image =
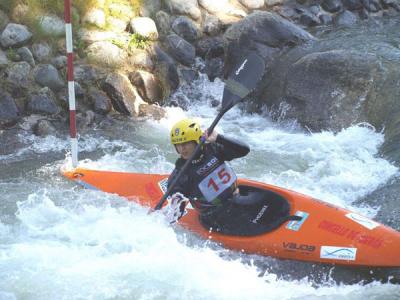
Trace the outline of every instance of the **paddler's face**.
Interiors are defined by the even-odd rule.
[[[195,149],[197,145],[194,141],[190,141],[185,143],[177,144],[175,146],[177,151],[181,156],[184,159],[188,159],[195,150]]]

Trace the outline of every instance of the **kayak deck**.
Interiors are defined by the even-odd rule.
[[[189,207],[188,213],[179,220],[179,224],[206,239],[211,239],[222,244],[227,248],[244,252],[287,259],[355,266],[384,267],[400,267],[400,233],[388,227],[353,212],[293,191],[267,184],[245,179],[239,179],[238,184],[271,191],[280,195],[289,202],[291,209],[290,214],[302,217],[300,221],[288,221],[273,231],[255,236],[238,236],[221,234],[207,230],[200,224],[197,211]],[[78,168],[62,173],[68,178],[87,188],[99,190],[110,193],[114,193],[145,206],[152,207],[156,205],[166,189],[168,175],[117,172],[93,170]]]

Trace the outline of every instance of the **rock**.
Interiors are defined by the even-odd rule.
[[[19,111],[13,99],[10,94],[1,89],[0,90],[0,128],[4,128],[2,127],[15,123],[19,116]]]
[[[209,35],[214,36],[212,35],[217,35],[220,31],[222,27],[220,22],[218,18],[213,15],[206,13],[205,14],[205,18],[203,24],[203,32]]]
[[[334,20],[335,25],[337,26],[350,27],[354,25],[357,21],[357,17],[351,12],[347,10],[344,11],[336,16]]]
[[[154,64],[149,53],[145,50],[139,49],[132,49],[130,57],[129,55],[128,61],[129,65],[134,66],[137,68],[145,69],[150,71],[154,69]]]
[[[99,41],[101,42],[96,42],[90,45],[87,49],[87,56],[90,62],[96,63],[100,65],[111,67],[116,67],[124,65],[127,58],[127,53],[122,49],[110,42],[106,41]]]
[[[158,76],[158,78],[165,78],[166,84],[163,85],[164,91],[164,97],[168,95],[167,91],[174,91],[178,88],[179,84],[179,76],[176,64],[173,58],[172,58],[159,47],[155,45],[152,50],[153,54],[156,58],[155,60],[159,62],[156,66],[156,73]]]
[[[11,47],[17,47],[22,45],[26,43],[31,39],[32,35],[32,34],[25,25],[17,24],[13,23],[9,23],[6,27],[2,33],[0,37],[0,42],[2,46],[2,47],[6,48]]]
[[[254,10],[255,9],[259,9],[263,7],[264,5],[264,0],[239,0],[240,3],[248,9]]]
[[[60,37],[65,35],[65,24],[63,20],[57,16],[55,15],[48,15],[40,18],[40,21],[38,22],[40,29],[42,33],[48,36],[56,37]]]
[[[202,57],[202,58],[209,57],[214,57],[223,56],[224,54],[224,42],[222,38],[220,37],[209,37],[211,38],[206,38],[198,41],[196,45],[196,55]]]
[[[58,55],[60,56],[55,57],[51,60],[51,64],[55,66],[57,69],[61,69],[66,67],[67,65],[67,56],[63,55]]]
[[[157,27],[161,35],[168,35],[170,32],[171,26],[171,22],[169,14],[163,11],[158,11],[155,16]]]
[[[120,113],[128,115],[137,116],[139,112],[139,105],[145,103],[140,97],[135,88],[131,84],[129,80],[125,75],[118,73],[112,73],[107,76],[105,81],[102,86],[102,88],[107,94],[110,98],[112,102],[114,109]]]
[[[279,114],[280,107],[285,107],[285,118],[291,119],[295,118],[302,125],[314,131],[327,130],[340,130],[358,122],[367,121],[365,110],[361,108],[374,89],[374,77],[378,68],[377,57],[370,53],[363,53],[352,50],[323,50],[325,46],[316,44],[314,49],[296,49],[281,57],[272,65],[265,79],[265,84],[259,97],[261,101],[260,106],[267,104],[269,108]]]
[[[52,125],[50,121],[44,119],[40,119],[34,127],[33,130],[34,134],[41,137],[45,137],[50,135],[54,136],[58,133],[57,132],[56,128]]]
[[[285,3],[287,1],[285,0],[265,0],[265,4],[268,8],[269,7],[277,5],[281,5]]]
[[[74,67],[74,75],[75,81],[79,82],[83,84],[90,84],[95,81],[97,81],[101,77],[99,73],[98,69],[91,65],[88,65],[80,64]]]
[[[101,41],[109,41],[111,40],[118,39],[120,35],[118,33],[110,31],[89,30],[85,29],[81,29],[80,31],[79,29],[78,35],[81,41],[85,43],[90,44]]]
[[[128,77],[130,81],[136,88],[138,92],[142,99],[151,104],[157,103],[161,103],[163,99],[163,93],[160,81],[152,74],[148,72],[139,70],[134,72],[130,73]]]
[[[9,22],[9,18],[8,18],[7,14],[5,14],[1,9],[0,11],[0,32],[2,32],[5,28]]]
[[[331,15],[325,14],[321,14],[319,17],[322,24],[325,25],[331,24],[333,21],[333,19]]]
[[[9,63],[7,56],[0,48],[0,70],[8,65]]]
[[[86,24],[93,25],[99,28],[105,28],[106,24],[106,16],[104,10],[100,8],[92,8],[85,14],[82,20],[82,22]]]
[[[400,3],[396,0],[381,0],[382,5],[384,9],[387,9],[392,8],[398,12],[400,12]]]
[[[296,10],[292,7],[284,6],[277,6],[273,8],[274,12],[275,12],[284,18],[290,20],[294,20],[298,18],[298,14]]]
[[[218,57],[216,58],[211,58],[206,60],[205,69],[206,70],[204,70],[208,77],[210,81],[214,81],[216,77],[223,78],[223,73],[224,63],[223,59],[222,59]]]
[[[49,60],[51,55],[52,55],[52,50],[48,43],[46,42],[42,42],[40,43],[34,43],[32,46],[32,50],[34,58],[39,62],[45,62]]]
[[[195,61],[195,47],[177,35],[175,34],[171,34],[167,36],[167,43],[169,51],[169,52],[176,60],[184,65],[188,66],[192,65]]]
[[[313,36],[304,30],[274,13],[257,11],[251,14],[241,21],[233,25],[225,32],[224,37],[228,42],[231,41],[238,40],[243,35],[247,35],[250,40],[257,40],[257,42],[262,43],[271,47],[283,48],[285,46],[292,46],[301,44],[314,38]]]
[[[22,60],[28,63],[33,67],[35,67],[35,61],[32,52],[26,47],[22,47],[17,50],[17,54],[20,56],[21,60]]]
[[[193,42],[199,38],[200,34],[195,23],[188,18],[184,16],[180,16],[174,20],[172,24],[172,28],[174,32],[185,40],[189,42]]]
[[[107,95],[106,93],[96,88],[92,87],[89,89],[88,96],[90,101],[92,102],[94,110],[97,113],[104,115],[108,114],[112,109],[112,105],[111,100]]]
[[[142,36],[151,40],[156,41],[158,38],[158,33],[157,28],[155,23],[152,19],[145,17],[136,17],[130,21],[130,25],[134,33],[136,33]]]
[[[305,26],[310,27],[316,26],[320,24],[320,20],[316,15],[309,11],[304,11],[300,16],[300,23]]]
[[[117,33],[121,33],[125,32],[128,26],[129,22],[129,20],[119,19],[121,18],[111,17],[109,16],[107,19],[107,24],[110,31],[113,32]]]
[[[364,8],[367,9],[368,12],[377,12],[382,9],[382,7],[379,2],[380,1],[374,0],[361,0],[361,2]]]
[[[210,104],[212,105],[210,106],[214,108],[219,106],[220,105],[220,101],[219,101],[215,99],[213,99]]]
[[[323,0],[321,4],[322,8],[326,11],[331,13],[335,13],[341,10],[342,8],[342,4],[341,0]]]
[[[51,89],[56,92],[60,90],[64,87],[66,86],[66,85],[60,76],[58,71],[53,65],[47,64],[43,64],[45,65],[38,65],[35,69],[35,81],[42,86],[47,87]]]
[[[48,115],[55,115],[60,113],[61,111],[60,107],[56,104],[57,102],[54,93],[47,87],[43,87],[38,93],[34,93],[29,99],[27,104],[27,108],[29,112],[34,113]]]
[[[142,0],[141,3],[140,12],[140,16],[144,17],[153,18],[156,14],[157,12],[161,10],[161,0]]]
[[[196,79],[198,78],[198,72],[192,69],[182,68],[179,69],[180,77],[185,83],[190,84]]]
[[[183,1],[179,0],[164,0],[165,4],[171,13],[179,15],[185,15],[189,16],[193,19],[195,20],[199,20],[201,16],[201,12],[198,6],[198,4],[197,0],[187,0]]]
[[[30,81],[30,77],[31,67],[27,62],[18,62],[16,63],[11,63],[6,69],[4,74],[5,74],[6,81],[13,85],[14,86],[19,89],[26,89],[29,85]]]
[[[362,8],[363,6],[361,0],[342,0],[344,7],[349,10],[357,10]]]
[[[89,110],[82,112],[78,112],[76,115],[76,122],[78,130],[78,132],[86,132],[91,126],[94,123],[95,119],[95,115],[93,111]]]
[[[139,117],[151,117],[156,120],[159,120],[165,117],[166,113],[164,109],[162,107],[155,105],[142,104],[140,105],[139,106]]]

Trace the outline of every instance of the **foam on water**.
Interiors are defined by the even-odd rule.
[[[78,189],[65,195],[62,206],[59,202],[60,190],[56,189],[44,189],[28,195],[27,200],[18,202],[17,225],[12,226],[0,223],[0,238],[1,242],[0,255],[0,295],[12,295],[17,299],[361,299],[367,295],[387,295],[391,297],[400,293],[399,287],[386,285],[383,291],[380,284],[342,286],[333,284],[316,288],[305,280],[295,281],[280,280],[273,274],[266,274],[260,277],[259,272],[255,266],[244,264],[239,259],[225,260],[218,255],[218,250],[214,250],[201,243],[190,245],[179,239],[173,227],[167,225],[161,213],[147,215],[146,209],[112,195]]]

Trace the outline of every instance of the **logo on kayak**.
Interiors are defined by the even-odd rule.
[[[299,244],[292,242],[283,242],[283,245],[284,249],[291,251],[310,252],[314,252],[316,248],[314,245],[300,244]]]
[[[287,229],[295,231],[299,231],[299,230],[303,224],[306,220],[309,215],[307,212],[300,211],[296,211],[295,215],[301,217],[302,219],[297,221],[295,220],[289,222],[286,226]]]
[[[261,219],[268,207],[268,205],[264,205],[258,213],[255,219],[252,220],[252,224],[253,223],[257,224],[260,219]]]
[[[347,215],[346,213],[346,217],[363,226],[364,227],[369,228],[367,229],[371,230],[379,226],[379,223],[378,223],[367,218],[363,216],[359,215],[355,213],[348,213]]]
[[[162,179],[162,180],[158,182],[158,184],[160,188],[163,193],[164,194],[165,194],[168,188],[168,178],[166,178]]]
[[[320,257],[321,258],[327,259],[346,260],[356,261],[356,256],[357,248],[338,247],[330,246],[321,246]]]

